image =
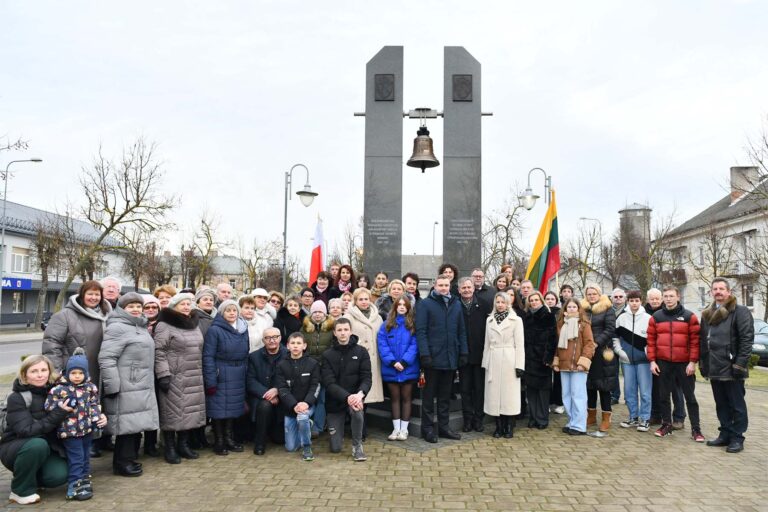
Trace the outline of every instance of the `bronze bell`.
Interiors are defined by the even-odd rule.
[[[433,140],[429,136],[429,132],[425,126],[421,126],[417,132],[417,136],[414,140],[414,145],[412,157],[407,161],[407,166],[419,168],[424,172],[426,168],[431,168],[441,165],[435,156],[433,150]]]

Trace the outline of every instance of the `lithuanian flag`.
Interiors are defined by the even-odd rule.
[[[547,292],[548,282],[560,269],[560,262],[555,191],[551,189],[550,203],[533,249],[525,277],[532,281],[534,288],[539,290],[543,294]]]

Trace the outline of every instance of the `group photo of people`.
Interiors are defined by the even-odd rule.
[[[678,288],[603,291],[598,284],[586,284],[580,297],[567,283],[553,291],[518,276],[511,265],[503,265],[500,275],[488,276],[479,267],[464,275],[451,262],[439,265],[426,288],[415,272],[393,277],[384,272],[358,275],[349,264],[333,263],[306,286],[288,295],[259,287],[237,297],[229,284],[178,289],[166,283],[148,294],[125,292],[117,278],[85,281],[47,325],[39,354],[29,355],[22,362],[1,416],[0,461],[13,475],[9,500],[20,505],[40,502],[39,489],[66,485],[67,500],[90,500],[99,474],[91,471],[92,458],[112,456],[112,473],[126,478],[143,476],[142,457],[162,457],[167,464],[193,464],[205,449],[220,457],[250,449],[257,460],[267,459],[272,450],[296,452],[297,460],[313,462],[317,443],[327,443],[330,452],[355,462],[365,462],[372,407],[388,410],[392,421],[384,442],[460,440],[467,432],[484,433],[500,441],[513,439],[518,429],[552,430],[552,435],[606,437],[616,427],[648,434],[648,443],[676,434],[732,454],[742,452],[748,419],[744,388],[754,335],[752,312],[737,303],[727,279],[715,278],[711,284],[712,302],[699,317],[681,304]],[[702,426],[696,395],[697,373],[711,384],[718,424]],[[459,398],[461,422],[451,421],[451,401]],[[624,401],[628,416],[614,417],[614,407]],[[564,427],[550,428],[552,418],[563,415]],[[420,417],[413,419],[414,400],[420,399]]]

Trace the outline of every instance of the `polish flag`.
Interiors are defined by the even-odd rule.
[[[317,274],[323,270],[323,257],[322,250],[323,244],[322,221],[318,216],[318,221],[316,227],[314,237],[314,244],[312,250],[309,277],[309,284],[314,283],[317,278]]]

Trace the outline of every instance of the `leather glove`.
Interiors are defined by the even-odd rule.
[[[735,364],[733,364],[732,367],[732,374],[734,378],[741,379],[746,379],[748,376],[748,370],[745,368]]]
[[[205,393],[207,396],[211,396],[215,395],[217,391],[217,387],[215,386],[213,386],[205,389]]]
[[[166,376],[159,379],[158,380],[158,386],[160,390],[167,393],[168,392],[170,388],[171,378],[170,376]]]
[[[468,355],[464,354],[461,354],[459,357],[459,367],[462,367],[467,365],[468,363]]]
[[[520,369],[516,369],[516,376],[521,379],[523,378],[525,374],[524,370]]]
[[[420,356],[420,363],[422,368],[426,370],[432,368],[432,360],[431,356]]]

